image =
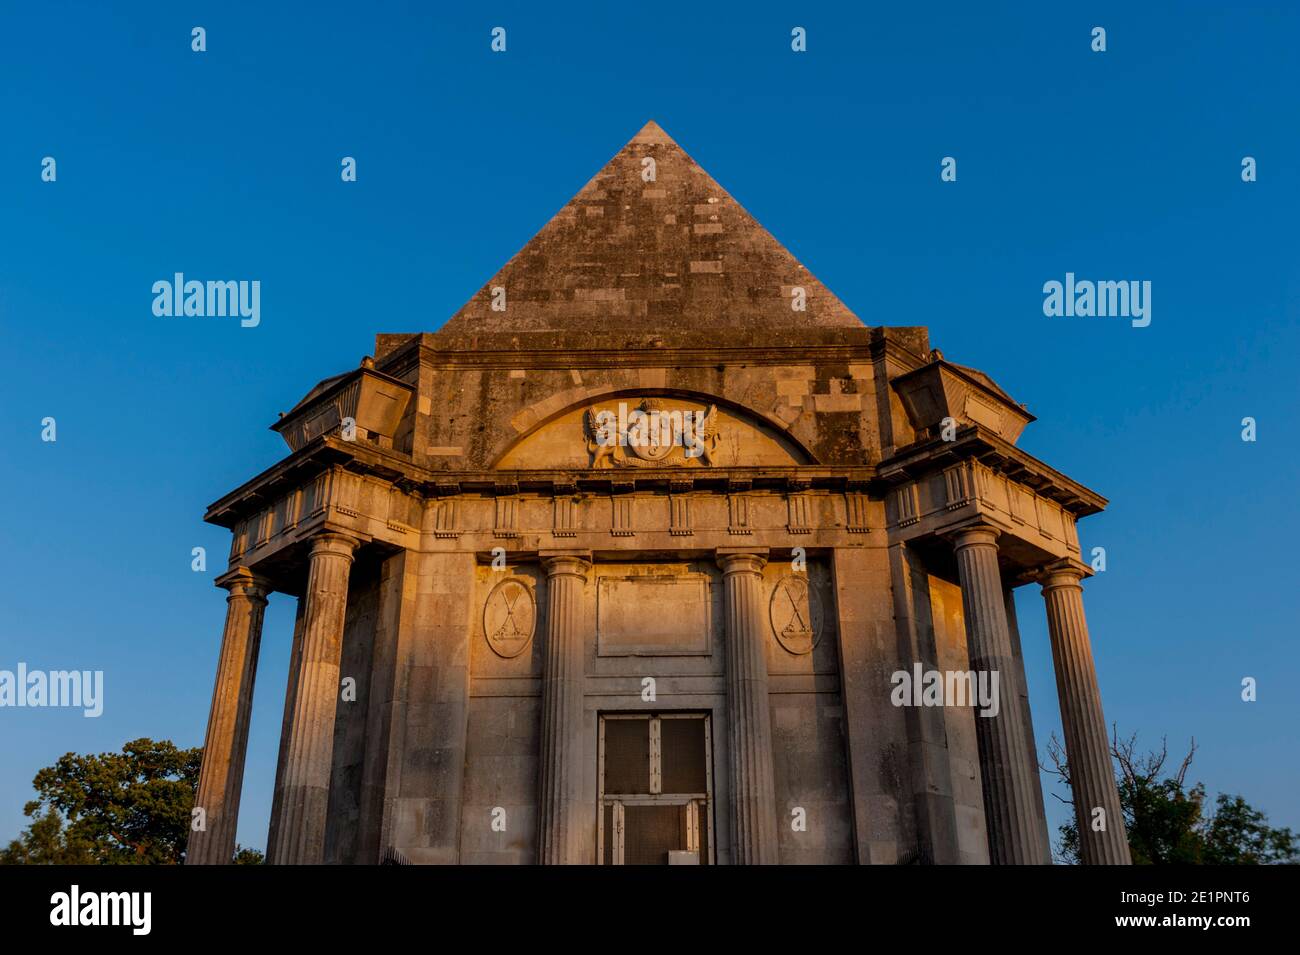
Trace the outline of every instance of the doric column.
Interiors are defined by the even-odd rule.
[[[322,863],[332,763],[335,719],[340,681],[340,664],[350,568],[358,541],[348,535],[326,532],[312,540],[301,653],[297,673],[293,680],[294,700],[287,747],[274,864],[317,864]]]
[[[195,807],[202,810],[203,830],[189,832],[185,864],[227,864],[232,863],[260,638],[269,587],[268,582],[242,567],[218,580],[228,590],[226,618],[204,747]]]
[[[584,766],[583,707],[585,690],[583,612],[583,591],[591,564],[586,555],[562,554],[542,557],[548,576],[547,629],[542,689],[543,711],[538,833],[538,861],[542,864],[590,864],[596,860],[583,857],[582,823],[587,814],[582,803],[582,777]]]
[[[292,637],[284,700],[275,778],[266,852],[266,860],[276,859],[279,832],[282,819],[280,808],[283,801],[286,762],[296,691],[297,680],[301,655],[307,598],[303,595],[296,600],[295,620]]]
[[[766,618],[761,573],[766,560],[765,551],[741,551],[718,550],[717,561],[723,572],[724,584],[729,737],[732,797],[733,859],[738,864],[774,864],[779,861],[766,650]]]
[[[981,673],[998,674],[998,708],[995,716],[975,716],[990,859],[993,864],[1050,864],[1050,850],[1038,813],[1034,789],[1040,785],[1035,758],[1028,751],[1024,721],[1027,717],[1019,703],[1021,697],[1020,668],[1015,660],[1004,600],[1004,590],[998,566],[997,530],[982,524],[957,531],[953,537],[962,592],[970,663],[978,678]]]
[[[1046,608],[1081,856],[1085,864],[1132,864],[1111,761],[1109,744],[1082,600],[1081,570],[1066,561],[1048,567],[1040,579]],[[1104,819],[1104,828],[1096,832],[1093,819]],[[1096,814],[1097,809],[1104,810],[1104,817]]]

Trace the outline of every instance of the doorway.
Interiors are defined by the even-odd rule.
[[[603,865],[628,865],[713,864],[713,817],[712,756],[710,720],[707,714],[669,713],[639,713],[631,714],[604,714],[600,716],[599,765],[600,797],[598,860]]]

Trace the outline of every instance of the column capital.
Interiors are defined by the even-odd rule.
[[[769,550],[765,547],[725,547],[716,549],[715,558],[718,566],[723,570],[724,574],[749,572],[758,574],[768,561]]]
[[[265,604],[269,593],[273,590],[271,580],[254,572],[248,567],[241,566],[230,570],[218,577],[215,582],[217,586],[228,591],[228,600],[237,597],[242,597]]]
[[[539,556],[540,562],[545,569],[549,578],[567,575],[580,578],[585,581],[592,564],[590,551],[540,551]]]
[[[953,544],[956,551],[967,547],[984,545],[996,547],[998,539],[1002,533],[1000,529],[986,522],[980,522],[954,529],[946,534]]]
[[[1088,570],[1076,562],[1068,559],[1063,559],[1037,569],[1032,578],[1041,585],[1044,595],[1052,590],[1063,588],[1081,589],[1081,580],[1088,575]]]
[[[327,554],[346,558],[351,561],[357,548],[361,544],[358,539],[350,535],[332,531],[325,531],[310,537],[311,547],[310,553],[313,558],[319,554]]]

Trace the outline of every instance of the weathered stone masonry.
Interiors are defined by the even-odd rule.
[[[207,822],[190,840],[190,863],[231,861],[264,605],[272,590],[298,598],[268,850],[272,863],[751,863],[1045,863],[1049,850],[1012,588],[1042,584],[1086,862],[1128,863],[1082,600],[1083,563],[1075,524],[1106,501],[1015,446],[1031,416],[982,372],[946,361],[921,327],[867,327],[651,122],[437,333],[382,335],[359,368],[323,380],[276,424],[290,455],[209,507],[207,520],[232,530],[229,566],[217,582],[230,593],[197,800]],[[997,717],[978,717],[970,707],[893,706],[891,674],[919,663],[932,670],[997,669],[1003,693]],[[597,422],[622,413],[702,422],[697,446],[684,448],[669,431],[624,443]],[[1106,810],[1106,830],[1091,827],[1095,807]]]

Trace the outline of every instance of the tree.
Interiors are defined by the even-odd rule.
[[[40,770],[33,781],[39,797],[26,805],[23,812],[34,821],[0,853],[0,864],[179,864],[183,859],[201,760],[201,748],[180,749],[170,742],[143,738],[126,743],[122,752],[82,756],[68,752],[53,766]]]
[[[1194,739],[1176,772],[1162,778],[1168,756],[1166,740],[1162,738],[1160,751],[1137,755],[1135,734],[1122,741],[1114,728],[1110,750],[1133,864],[1300,864],[1300,840],[1288,828],[1275,829],[1267,825],[1266,816],[1238,796],[1218,795],[1213,814],[1206,816],[1206,788],[1201,782],[1187,787],[1186,779],[1196,748]],[[1076,865],[1080,860],[1077,824],[1073,820],[1061,826],[1056,853],[1059,862]],[[1054,768],[1045,767],[1070,787],[1070,771],[1062,746],[1054,733],[1046,747]]]
[[[1216,810],[1206,829],[1203,861],[1207,864],[1300,864],[1300,854],[1297,850],[1297,837],[1287,828],[1275,829],[1268,826],[1265,814],[1252,808],[1239,796],[1219,794],[1216,801]]]
[[[264,864],[265,860],[263,853],[258,850],[237,845],[234,853],[233,864],[238,865],[255,865]]]
[[[52,809],[43,814],[35,816],[31,825],[20,834],[19,838],[11,841],[8,847],[0,851],[0,864],[57,865],[77,865],[92,864],[96,861],[88,844],[74,836],[70,837],[63,827],[63,819]]]

